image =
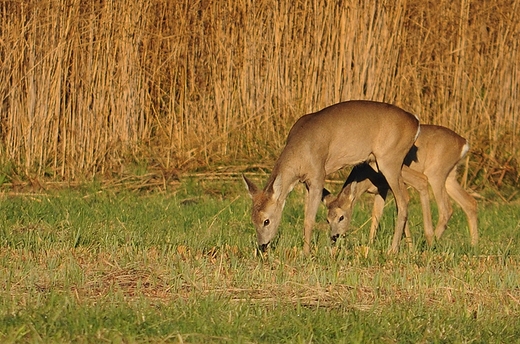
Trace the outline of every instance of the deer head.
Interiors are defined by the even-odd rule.
[[[247,177],[242,176],[248,190],[253,203],[252,212],[251,214],[253,223],[256,230],[257,240],[260,250],[265,251],[269,244],[274,238],[276,236],[278,227],[280,223],[285,200],[281,198],[282,190],[281,179],[281,175],[278,175],[272,183],[268,184],[264,190],[261,190],[251,181]]]
[[[357,183],[353,182],[343,188],[339,195],[337,197],[331,194],[325,188],[322,195],[324,195],[322,200],[328,209],[327,217],[327,221],[331,229],[331,240],[334,244],[339,237],[343,235],[348,231],[352,216],[353,206],[356,196],[356,191]]]

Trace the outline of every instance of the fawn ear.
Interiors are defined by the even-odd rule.
[[[351,190],[350,197],[353,201],[355,199],[357,191],[357,183],[358,185],[357,181],[353,181],[351,184]]]
[[[245,183],[246,187],[249,192],[250,197],[253,198],[259,191],[258,187],[244,175],[242,175],[244,183]]]
[[[323,188],[322,193],[322,202],[323,202],[325,206],[327,206],[332,202],[334,201],[336,197],[330,193],[327,189]]]
[[[352,202],[354,201],[356,197],[357,187],[357,183],[358,182],[354,181],[348,184],[343,188],[338,196],[338,198],[342,198],[344,201],[344,198],[348,198],[349,201]]]

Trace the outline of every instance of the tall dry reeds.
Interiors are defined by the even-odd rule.
[[[3,161],[12,163],[24,173],[48,174],[68,178],[119,171],[128,163],[144,160],[168,170],[223,163],[236,164],[270,164],[283,144],[288,130],[297,117],[339,101],[351,99],[370,99],[394,103],[417,114],[423,122],[447,125],[470,139],[473,147],[470,176],[502,182],[503,178],[518,180],[520,165],[518,154],[520,98],[520,22],[515,15],[520,9],[519,0],[498,0],[492,3],[465,0],[428,2],[411,0],[369,2],[363,1],[249,1],[176,1],[154,0],[146,2],[134,0],[108,1],[48,0],[27,2],[0,2],[0,50],[1,148]]]

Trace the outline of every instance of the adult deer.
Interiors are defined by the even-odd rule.
[[[349,101],[333,105],[315,113],[302,116],[291,128],[284,148],[276,163],[264,189],[260,190],[253,182],[243,176],[252,200],[252,220],[255,228],[260,249],[265,250],[277,232],[286,198],[297,182],[305,183],[307,192],[305,203],[304,232],[304,253],[309,255],[312,230],[319,205],[326,175],[330,174],[347,165],[353,165],[375,158],[378,167],[386,179],[395,196],[398,216],[391,248],[394,253],[397,249],[406,223],[408,199],[401,175],[401,170],[404,159],[419,134],[419,122],[417,117],[393,105],[369,101]]]
[[[448,128],[434,125],[421,125],[421,131],[414,145],[406,157],[402,172],[404,182],[419,191],[423,213],[424,229],[428,243],[432,244],[435,236],[438,240],[442,235],[452,214],[452,208],[449,200],[450,196],[463,210],[467,217],[472,246],[476,246],[478,241],[477,220],[477,207],[476,200],[465,191],[457,181],[457,165],[470,148],[466,140]],[[327,220],[331,228],[331,238],[333,242],[347,231],[351,220],[353,204],[365,191],[375,195],[369,239],[370,243],[373,242],[383,209],[389,186],[384,177],[367,164],[361,164],[354,167],[337,198],[324,189],[322,198],[328,209]],[[428,182],[431,186],[438,208],[438,222],[434,233],[432,224],[429,199]],[[405,232],[407,237],[411,236],[407,226]]]

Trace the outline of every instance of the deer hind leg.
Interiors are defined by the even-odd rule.
[[[424,174],[411,169],[407,166],[403,166],[402,173],[403,179],[405,183],[413,187],[419,192],[422,209],[424,230],[426,240],[429,245],[433,244],[434,237],[435,237],[433,228],[430,204],[430,201],[428,185],[428,178]]]
[[[372,221],[369,236],[369,243],[373,244],[383,211],[388,190],[389,189],[380,190],[380,192],[375,194],[373,209],[372,214]],[[413,243],[410,230],[407,222],[404,229],[405,233],[405,237],[407,238],[407,242],[410,250],[414,249],[413,248]]]
[[[389,188],[385,181],[385,185],[378,185],[377,190],[375,194],[372,213],[372,218],[370,231],[369,238],[369,243],[373,244],[377,230],[379,226],[380,221],[384,208],[385,203]],[[409,229],[408,222],[407,222],[404,229],[408,244],[411,251],[413,248],[413,244],[411,234]],[[407,203],[409,200],[409,196],[405,187],[404,191],[407,198]]]
[[[446,186],[448,194],[463,210],[467,217],[468,223],[471,239],[471,245],[475,247],[478,243],[477,214],[477,203],[475,199],[465,191],[462,187],[458,182],[456,178],[456,169],[453,169],[448,176],[446,182]]]
[[[385,177],[391,190],[393,192],[397,208],[397,220],[394,232],[394,236],[392,242],[389,252],[395,254],[398,250],[399,244],[403,234],[407,220],[408,204],[408,196],[401,174],[401,163],[396,164],[394,160],[393,162],[387,161],[378,161],[379,168]]]
[[[310,252],[310,247],[312,234],[312,230],[314,225],[316,216],[321,201],[323,186],[324,188],[324,178],[320,179],[316,179],[313,181],[308,181],[305,183],[306,185],[307,192],[305,204],[304,233],[304,249],[303,247],[304,254],[308,255]]]

